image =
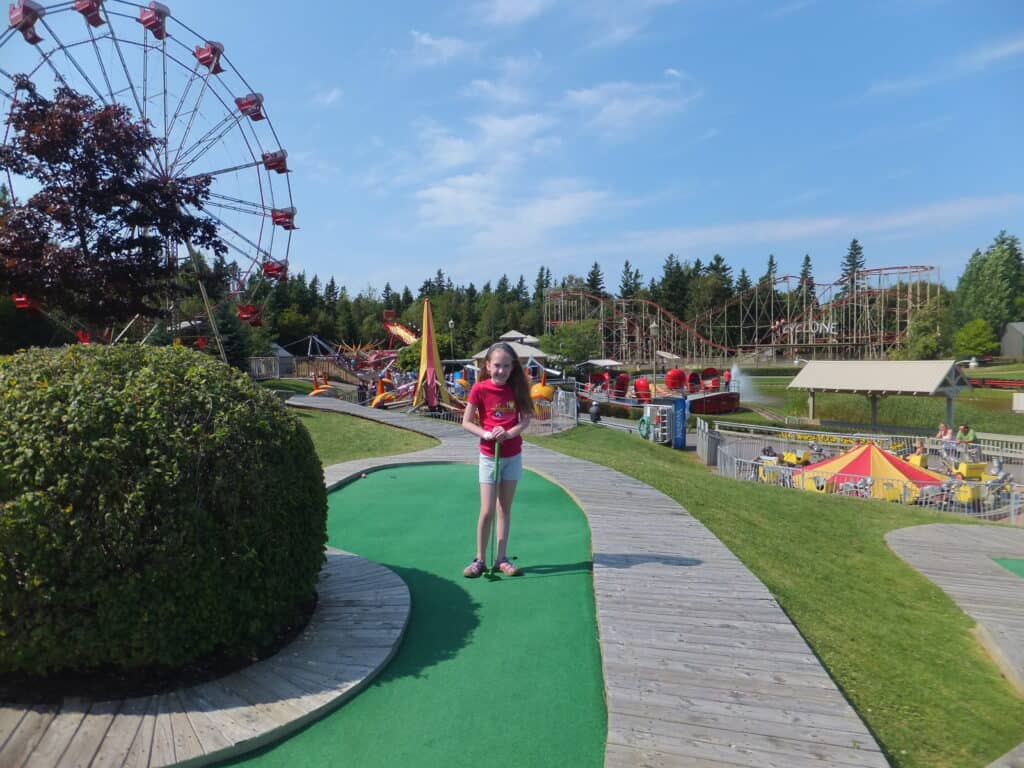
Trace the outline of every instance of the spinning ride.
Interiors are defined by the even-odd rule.
[[[238,268],[230,277],[230,298],[240,319],[251,326],[262,325],[263,306],[273,282],[286,279],[292,234],[296,227],[287,156],[271,123],[262,97],[232,65],[224,45],[208,38],[176,18],[169,7],[155,1],[145,4],[115,0],[81,0],[47,3],[17,0],[9,6],[9,26],[0,36],[0,112],[6,119],[22,94],[17,77],[24,75],[41,95],[63,85],[104,105],[122,104],[161,141],[146,158],[148,172],[165,183],[202,177],[211,178],[209,199],[197,209],[184,212],[211,219]],[[199,271],[201,258],[189,243],[165,242],[167,264]],[[9,188],[13,203],[35,191],[20,178],[9,173],[3,181]],[[170,307],[176,336],[203,325]],[[33,296],[18,294],[14,301],[19,308],[48,312]],[[212,310],[200,280],[208,328],[221,344]],[[2,143],[11,142],[11,128],[5,121]],[[205,346],[201,335],[196,345]]]

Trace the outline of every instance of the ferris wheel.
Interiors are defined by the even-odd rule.
[[[8,115],[18,101],[18,78],[25,74],[40,94],[64,85],[105,105],[122,104],[160,140],[146,159],[147,172],[168,181],[210,177],[209,198],[189,214],[210,218],[239,269],[232,275],[230,292],[239,320],[254,326],[262,324],[262,305],[273,282],[287,279],[290,247],[297,220],[289,178],[288,158],[269,119],[262,94],[254,90],[230,61],[226,46],[201,34],[175,17],[168,6],[154,1],[146,4],[116,0],[71,0],[49,3],[14,0],[9,9],[9,27],[0,34],[0,115],[5,123],[2,142],[10,141]],[[183,269],[198,262],[190,243],[169,242],[165,247],[168,262]],[[20,195],[33,194],[18,177],[9,174],[4,180],[16,204]],[[15,294],[16,307],[33,309],[33,297]],[[204,289],[207,319],[220,346],[216,326]]]

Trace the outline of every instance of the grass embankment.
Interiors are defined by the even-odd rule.
[[[380,424],[356,417],[343,414],[299,409],[293,411],[310,433],[319,456],[324,466],[360,458],[401,454],[427,449],[439,444],[437,440],[417,433]]]
[[[969,423],[976,431],[1018,435],[1024,433],[1024,417],[1011,413],[1012,396],[1009,391],[986,389],[974,389],[961,393],[954,401],[954,425]],[[944,397],[894,397],[884,398],[879,405],[878,423],[917,428],[933,433],[938,423],[946,421],[946,405]],[[820,419],[865,424],[870,423],[870,404],[865,396],[821,392],[817,397],[817,414]],[[801,391],[787,391],[786,412],[792,415],[807,415],[807,394]]]
[[[312,391],[313,387],[312,382],[304,379],[275,379],[271,380],[265,380],[258,382],[261,386],[274,390],[288,390],[300,395],[307,395]]]
[[[937,587],[887,549],[883,535],[893,529],[934,522],[960,522],[964,519],[884,503],[820,496],[717,477],[701,466],[695,456],[669,450],[615,431],[585,425],[563,435],[530,437],[531,442],[614,468],[647,483],[675,499],[718,536],[772,591],[883,745],[894,765],[903,767],[984,766],[1024,740],[1024,700],[1019,698],[971,636],[972,621]]]
[[[971,369],[966,369],[965,372],[968,378],[1016,379],[1019,380],[1024,380],[1024,363],[1012,363],[1008,364],[987,366]]]

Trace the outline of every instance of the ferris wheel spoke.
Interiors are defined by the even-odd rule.
[[[171,166],[172,170],[178,163],[182,152],[185,146],[199,111],[203,96],[206,92],[209,86],[209,80],[210,74],[203,78],[203,83],[191,113],[187,124],[174,156]]]
[[[71,52],[71,46],[66,46],[43,16],[38,20],[49,33],[60,49],[68,60],[94,92],[99,100],[105,103],[108,103],[106,98],[96,86]]]
[[[145,112],[144,102],[140,102],[138,94],[133,80],[129,72],[126,60],[121,47],[121,43],[118,37],[113,23],[111,19],[112,16],[120,16],[123,14],[113,13],[108,11],[104,4],[101,9],[107,23],[110,38],[120,61],[125,77],[130,89],[139,114],[145,119],[146,111]]]
[[[204,205],[214,207],[223,210],[229,210],[256,216],[265,216],[265,213],[261,210],[257,210],[253,208],[245,207],[228,203],[212,201],[207,201]]]
[[[241,233],[218,216],[208,210],[205,206],[199,207],[207,216],[226,229],[231,232],[251,247],[262,256],[267,258],[271,258],[271,254],[255,243],[249,238]]]
[[[238,117],[229,114],[182,154],[178,162],[182,163],[178,171],[179,176],[200,159],[230,131],[238,124]],[[238,168],[259,164],[258,160],[251,164],[243,165]],[[203,175],[215,175],[224,171],[211,172]]]
[[[88,30],[94,53],[104,79],[110,99],[110,103],[116,102],[112,85],[105,65],[103,61],[99,47],[91,26],[89,25]]]
[[[169,140],[175,124],[180,116],[182,108],[194,82],[199,78],[198,65],[190,71],[189,79],[186,83],[170,120],[169,124],[165,126],[165,137]]]
[[[182,176],[179,174],[178,178],[185,180],[190,180],[202,177],[215,177],[224,175],[263,165],[262,161],[254,161],[254,162],[242,164],[222,169],[211,171],[206,171],[188,176]]]
[[[230,196],[220,193],[210,193],[210,197],[227,202],[244,206],[248,206],[248,211],[262,215],[266,215],[268,210],[264,204],[253,201]]]

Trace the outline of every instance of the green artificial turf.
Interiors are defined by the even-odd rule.
[[[808,641],[837,683],[875,734],[894,766],[921,768],[981,768],[1024,740],[1024,704],[971,634],[974,622],[940,589],[887,548],[884,536],[889,530],[929,523],[972,523],[968,519],[875,501],[832,497],[715,476],[690,453],[674,451],[614,430],[586,425],[559,435],[530,437],[531,442],[617,469],[668,494],[701,521],[765,583]]]
[[[1019,576],[1024,577],[1024,559],[1006,558],[994,558],[997,563],[1003,567]]]
[[[510,550],[524,571],[523,577],[468,580],[460,574],[473,556],[479,497],[476,465],[433,465],[390,468],[372,473],[330,495],[329,543],[389,566],[403,578],[412,594],[412,613],[402,647],[374,683],[341,708],[282,743],[235,763],[268,766],[430,767],[522,765],[600,766],[603,762],[606,717],[593,596],[589,531],[582,511],[560,488],[532,473],[526,473],[516,494]]]

